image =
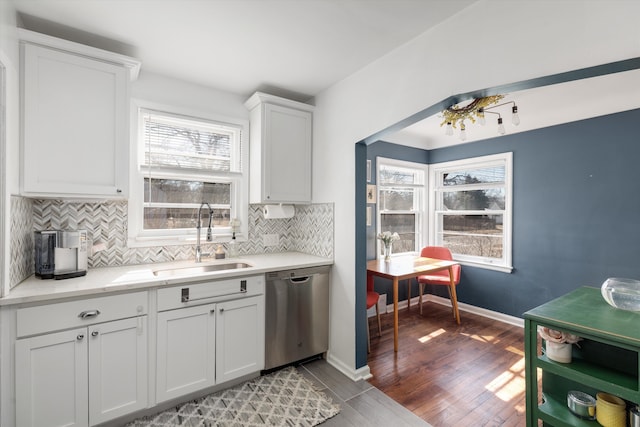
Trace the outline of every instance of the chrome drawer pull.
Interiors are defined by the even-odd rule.
[[[98,336],[99,332],[97,331],[93,331],[91,334],[92,337],[94,337]]]
[[[222,294],[212,295],[205,296],[197,298],[189,298],[188,293],[188,291],[186,296],[184,292],[183,291],[180,302],[185,303],[203,300],[209,300],[215,298],[238,295],[243,295],[248,293],[248,291],[244,290],[240,290],[242,291]]]
[[[79,314],[78,317],[84,319],[95,317],[99,315],[101,311],[97,310],[90,310],[88,311],[84,311]]]
[[[84,338],[84,335],[82,334],[78,334],[76,338],[79,342],[80,341]]]

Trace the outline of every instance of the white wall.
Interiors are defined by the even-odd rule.
[[[244,106],[245,98],[235,94],[198,85],[145,71],[142,63],[141,71],[138,79],[132,84],[131,93],[132,97],[172,107],[181,107],[196,114],[199,112],[217,116],[221,119],[227,117],[236,119],[248,120],[249,112]]]
[[[636,23],[640,12],[640,1],[535,1],[483,0],[473,5],[439,26],[415,39],[316,96],[314,132],[314,202],[335,201],[335,263],[332,280],[330,357],[339,364],[351,367],[353,376],[360,375],[355,370],[355,286],[365,286],[355,283],[355,224],[354,181],[355,143],[451,95],[547,75],[640,56],[640,26]]]

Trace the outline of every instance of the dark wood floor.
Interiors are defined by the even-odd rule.
[[[399,351],[395,355],[393,349],[393,317],[391,313],[382,315],[382,337],[378,337],[375,317],[369,319],[371,335],[371,352],[367,361],[374,378],[368,380],[371,384],[412,412],[435,427],[484,426],[525,426],[524,329],[461,311],[461,325],[455,325],[450,308],[430,301],[423,304],[423,316],[419,315],[417,305],[399,312]]]

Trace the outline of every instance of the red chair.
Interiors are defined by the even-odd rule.
[[[366,309],[368,310],[375,305],[376,309],[376,313],[378,325],[378,336],[381,336],[381,323],[379,310],[378,303],[380,297],[379,293],[373,290],[373,276],[369,276],[367,279],[367,288]],[[367,330],[368,348],[368,352],[370,352],[370,341],[369,322],[367,316]]]
[[[454,284],[452,287],[448,270],[437,271],[426,275],[418,276],[419,292],[419,298],[420,314],[422,314],[422,298],[425,285],[435,285],[446,286],[450,297],[454,318],[459,325],[460,319],[455,286],[457,286],[460,280],[461,269],[461,265],[453,265]],[[437,246],[430,246],[422,248],[421,257],[446,260],[453,260],[452,254],[448,248]]]

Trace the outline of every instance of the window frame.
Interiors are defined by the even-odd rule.
[[[415,250],[408,252],[396,252],[392,250],[392,256],[415,255],[419,254],[421,249],[425,244],[428,221],[428,211],[427,211],[429,195],[428,194],[429,188],[428,183],[429,179],[428,168],[427,164],[420,163],[376,156],[376,195],[377,199],[376,208],[376,259],[382,258],[382,245],[380,241],[377,237],[380,233],[388,230],[382,230],[382,215],[388,213],[381,208],[381,194],[384,189],[390,187],[398,187],[397,184],[385,186],[381,182],[380,173],[383,166],[399,167],[416,170],[422,175],[422,184],[404,185],[399,187],[415,188],[420,189],[419,200],[414,203],[414,207],[417,203],[416,214],[416,234]],[[414,211],[409,210],[407,211],[392,211],[402,213],[413,213]]]
[[[156,178],[171,178],[221,182],[230,184],[232,216],[240,221],[240,225],[236,230],[236,240],[245,241],[247,237],[249,186],[248,120],[228,117],[201,111],[160,104],[134,98],[131,103],[130,130],[130,141],[131,139],[129,178],[130,187],[128,205],[128,247],[140,247],[193,244],[196,240],[196,223],[192,229],[162,230],[143,230],[144,200],[144,180],[149,177],[147,170],[144,166],[145,147],[144,128],[144,113],[148,111],[195,120],[201,120],[239,128],[239,144],[232,149],[239,150],[240,171],[236,172],[200,171],[195,170],[183,171],[174,171],[169,168],[159,168],[151,177]],[[229,240],[232,235],[231,227],[213,227],[213,242],[221,243]],[[206,227],[202,227],[201,238],[205,238]]]
[[[429,165],[429,235],[428,240],[431,245],[442,245],[438,238],[441,234],[439,229],[440,225],[437,208],[438,204],[438,199],[441,195],[443,187],[440,183],[440,178],[444,173],[463,169],[478,168],[500,165],[505,167],[505,180],[504,184],[505,196],[505,206],[503,212],[503,255],[502,259],[457,254],[453,254],[454,259],[462,264],[510,273],[513,269],[512,256],[513,182],[513,152],[506,152],[497,154],[438,163]],[[487,188],[498,187],[494,184],[487,184]],[[479,188],[474,183],[474,189]]]

